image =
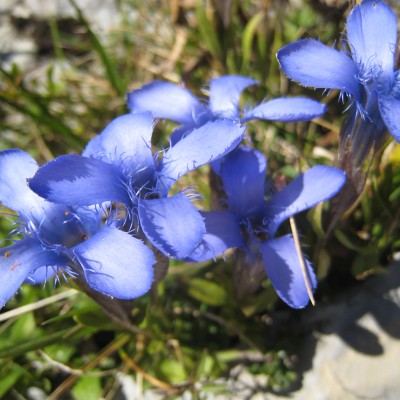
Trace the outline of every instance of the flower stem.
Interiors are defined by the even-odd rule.
[[[295,246],[299,261],[302,272],[303,277],[306,287],[309,298],[313,306],[315,305],[315,301],[311,287],[309,278],[307,272],[305,263],[303,255],[301,248],[300,242],[296,225],[294,217],[290,217],[289,219],[295,245]]]

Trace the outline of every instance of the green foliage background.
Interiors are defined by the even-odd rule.
[[[155,1],[116,0],[123,22],[104,39],[99,38],[77,4],[71,0],[76,12],[76,20],[67,27],[58,20],[30,21],[42,24],[52,43],[38,59],[47,63],[36,75],[16,67],[0,69],[0,95],[2,102],[0,113],[0,149],[16,147],[29,151],[41,164],[63,153],[80,152],[87,141],[102,130],[113,118],[126,112],[125,93],[156,78],[184,84],[200,97],[210,78],[226,74],[247,74],[258,80],[260,85],[248,89],[243,96],[243,104],[252,104],[268,98],[303,94],[329,104],[325,117],[309,123],[288,124],[260,122],[249,124],[249,135],[254,145],[268,156],[270,179],[281,174],[290,179],[316,163],[334,164],[345,104],[339,104],[335,91],[326,95],[288,82],[279,69],[274,53],[284,45],[304,37],[314,37],[333,46],[340,37],[350,6],[348,2],[259,0],[231,1]],[[54,287],[50,282],[44,287],[25,286],[7,305],[0,316],[0,398],[25,399],[34,387],[50,399],[113,399],[121,386],[121,375],[133,376],[139,391],[156,390],[172,400],[187,390],[194,399],[227,392],[227,383],[217,378],[227,376],[236,364],[246,364],[252,373],[267,376],[264,390],[283,391],[295,383],[296,342],[311,329],[296,323],[305,311],[292,311],[279,301],[265,276],[258,290],[246,296],[239,295],[251,272],[243,269],[234,254],[214,263],[195,265],[171,262],[166,279],[148,295],[134,301],[122,303],[111,299],[96,302],[78,289],[73,281]],[[375,159],[363,196],[341,222],[333,235],[326,238],[322,224],[323,207],[319,207],[300,217],[298,223],[306,252],[315,265],[320,282],[316,303],[327,304],[347,288],[375,273],[381,273],[400,250],[400,147],[391,141]],[[198,192],[206,194],[201,207],[207,208],[209,200],[208,168],[203,167],[182,184],[196,180]],[[167,146],[171,123],[157,125],[153,144]],[[9,222],[3,217],[0,223],[3,238],[7,234]]]

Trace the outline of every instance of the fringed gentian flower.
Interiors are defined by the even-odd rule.
[[[360,4],[356,5],[347,19],[347,40],[350,52],[336,50],[323,44],[319,40],[307,39],[298,41],[290,44],[278,51],[277,56],[282,69],[289,78],[305,86],[328,89],[338,89],[352,100],[351,111],[348,121],[342,128],[342,143],[341,158],[345,157],[345,152],[351,147],[351,162],[359,167],[373,148],[378,149],[384,140],[387,128],[396,141],[400,141],[400,80],[399,72],[395,70],[395,54],[397,38],[397,25],[395,15],[387,5],[379,0],[365,0]]]
[[[124,224],[134,235],[143,236],[168,257],[179,259],[188,256],[200,241],[205,231],[203,219],[196,208],[183,191],[168,198],[169,189],[182,175],[227,153],[239,144],[244,134],[244,128],[229,120],[220,120],[208,123],[199,128],[170,148],[154,157],[151,148],[151,140],[153,128],[153,120],[150,113],[124,115],[117,118],[108,125],[103,132],[92,140],[85,149],[82,156],[76,155],[61,156],[40,168],[36,175],[29,181],[30,187],[39,195],[50,201],[77,206],[87,206],[111,201],[124,204],[126,208],[127,216]]]
[[[95,208],[86,209],[74,208],[48,202],[31,191],[27,185],[27,179],[33,176],[39,167],[30,155],[20,150],[14,149],[0,152],[0,202],[6,207],[16,212],[17,223],[13,233],[23,237],[9,246],[2,248],[0,258],[0,309],[24,282],[37,283],[43,282],[54,274],[58,280],[58,272],[85,280],[91,288],[103,294],[121,299],[131,299],[142,295],[150,289],[153,279],[153,265],[155,261],[153,254],[143,242],[110,225],[101,226],[101,213]]]
[[[307,305],[309,296],[294,239],[290,234],[275,238],[276,233],[282,222],[296,214],[332,197],[339,191],[345,181],[344,173],[340,169],[326,166],[315,166],[299,176],[276,194],[266,193],[270,197],[265,201],[265,186],[266,160],[260,152],[246,147],[241,147],[226,156],[221,163],[221,177],[226,195],[225,211],[202,212],[206,225],[207,232],[200,244],[188,259],[192,261],[206,261],[224,253],[228,248],[238,248],[247,252],[250,259],[261,255],[268,276],[281,299],[293,308],[301,308]],[[310,262],[304,258],[306,274],[312,290],[316,289],[316,279]]]
[[[212,79],[210,83],[208,104],[204,104],[185,88],[169,82],[161,81],[155,81],[129,93],[127,101],[129,109],[134,113],[146,111],[150,111],[155,118],[169,119],[180,124],[181,128],[177,129],[171,137],[171,142],[176,143],[181,137],[189,134],[191,130],[202,125],[207,122],[221,118],[234,120],[238,120],[242,123],[256,119],[289,122],[307,121],[320,116],[325,112],[325,106],[315,101],[305,98],[279,98],[270,100],[242,113],[239,108],[239,98],[244,89],[258,82],[248,77],[229,75]]]

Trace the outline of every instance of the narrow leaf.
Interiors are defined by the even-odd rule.
[[[69,0],[71,5],[75,10],[77,14],[79,21],[86,29],[94,49],[99,56],[105,70],[107,76],[113,88],[115,89],[119,96],[125,96],[125,89],[117,69],[112,59],[108,55],[106,50],[90,27],[90,24],[83,14],[81,10],[76,3],[75,0]]]
[[[242,41],[242,49],[243,53],[242,58],[242,71],[248,68],[250,62],[252,50],[252,45],[257,29],[259,25],[263,20],[265,14],[262,10],[252,17],[246,26],[243,32]]]
[[[209,19],[206,12],[205,7],[205,2],[201,1],[197,2],[196,13],[197,21],[199,26],[199,30],[204,41],[208,51],[217,59],[221,60],[222,56],[222,52],[220,44],[217,33],[213,24]]]
[[[215,283],[201,278],[192,278],[189,283],[189,290],[188,288],[189,295],[199,301],[212,306],[221,306],[225,304],[227,296],[225,291],[222,287]]]

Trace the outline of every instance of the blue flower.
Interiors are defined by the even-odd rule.
[[[209,101],[206,105],[194,96],[190,91],[183,87],[169,82],[161,81],[154,81],[128,94],[127,103],[132,113],[150,111],[155,118],[169,119],[178,123],[183,127],[174,132],[171,138],[172,143],[177,142],[183,136],[188,134],[193,129],[202,125],[207,122],[221,118],[235,120],[239,120],[243,123],[256,119],[289,122],[307,121],[320,116],[325,112],[325,106],[315,101],[305,98],[279,98],[270,100],[242,113],[239,108],[239,101],[242,91],[248,87],[257,83],[254,79],[246,77],[233,75],[228,75],[210,80]]]
[[[345,176],[342,170],[326,166],[315,166],[299,176],[280,191],[273,194],[267,193],[270,197],[265,201],[265,186],[266,160],[260,152],[246,147],[240,147],[227,155],[221,163],[221,178],[226,195],[225,210],[219,211],[202,212],[206,225],[207,232],[200,244],[188,259],[197,262],[211,259],[223,253],[230,248],[239,248],[246,251],[251,258],[261,255],[268,276],[281,299],[293,308],[301,308],[308,304],[309,298],[292,234],[274,238],[279,226],[288,218],[334,196],[344,184]],[[312,289],[316,288],[316,280],[310,261],[304,260]]]
[[[27,185],[27,180],[36,173],[38,167],[33,158],[21,150],[13,149],[0,152],[0,201],[6,208],[16,211],[17,225],[13,233],[23,237],[9,246],[2,248],[0,258],[0,309],[14,294],[23,282],[36,283],[44,282],[53,275],[60,273],[83,277],[91,288],[103,294],[122,299],[131,299],[142,295],[150,289],[153,279],[153,265],[155,261],[152,253],[143,242],[110,225],[101,225],[101,212],[95,208],[74,208],[48,202],[31,191]]]
[[[385,137],[384,133],[388,130],[396,141],[400,141],[400,107],[399,72],[394,70],[395,66],[395,53],[397,38],[397,25],[395,15],[387,5],[379,0],[365,0],[360,4],[355,6],[347,20],[347,40],[350,51],[350,55],[345,51],[340,51],[322,44],[319,40],[307,39],[298,41],[290,44],[278,51],[277,57],[282,69],[289,78],[305,86],[328,89],[339,89],[342,96],[346,95],[352,99],[351,115],[342,132],[342,139],[343,145],[350,141],[356,166],[367,156],[372,146],[379,148]]]
[[[193,131],[191,135],[154,157],[152,151],[151,140],[153,128],[153,120],[150,113],[140,113],[121,116],[112,121],[101,134],[95,137],[88,145],[82,155],[68,155],[59,157],[43,166],[29,182],[30,187],[39,195],[52,202],[77,206],[86,206],[108,202],[122,203],[126,208],[127,215],[123,223],[131,232],[139,237],[143,237],[168,257],[180,259],[189,255],[200,241],[205,231],[203,218],[184,192],[168,197],[169,188],[184,174],[224,155],[236,147],[243,137],[245,130],[236,123],[229,120],[220,120],[208,123]]]

